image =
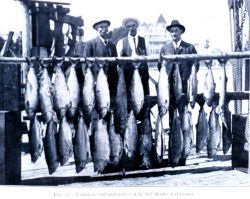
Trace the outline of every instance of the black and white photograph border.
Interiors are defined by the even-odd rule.
[[[92,0],[88,1],[74,0],[1,0],[0,5],[0,155],[0,198],[10,198],[18,197],[33,198],[131,198],[202,198],[221,197],[226,198],[244,197],[250,193],[249,158],[249,104],[250,30],[250,0],[149,0],[145,1],[135,0]],[[95,89],[100,88],[99,93],[94,94],[99,115],[109,122],[91,128],[118,128],[117,120],[120,126],[123,121],[118,121],[115,108],[113,125],[109,125],[112,118],[105,107],[99,112],[99,108],[106,99],[107,90],[102,90],[105,85],[110,85],[107,68],[112,66],[112,62],[125,63],[122,67],[118,67],[117,79],[110,79],[113,84],[121,78],[120,72],[127,66],[134,66],[134,71],[129,80],[123,78],[123,83],[131,87],[126,91],[130,96],[132,112],[136,112],[138,105],[133,106],[133,95],[137,101],[141,96],[140,88],[145,99],[140,108],[146,113],[146,102],[150,108],[148,124],[139,114],[132,117],[130,113],[126,113],[131,128],[119,129],[122,133],[120,139],[128,131],[133,134],[138,130],[137,150],[141,152],[143,147],[147,147],[146,131],[151,132],[151,147],[154,152],[153,166],[148,166],[147,157],[143,159],[140,153],[136,155],[135,163],[141,165],[129,166],[131,162],[123,161],[124,167],[112,167],[109,162],[105,169],[99,164],[97,169],[93,162],[98,150],[94,147],[102,145],[106,138],[110,140],[111,132],[102,133],[100,137],[91,135],[89,150],[93,159],[77,171],[75,156],[72,147],[72,155],[66,160],[62,159],[54,171],[52,167],[48,169],[44,143],[48,125],[45,120],[54,120],[58,125],[56,131],[65,132],[69,128],[74,136],[78,134],[75,127],[81,119],[73,124],[62,119],[67,114],[67,118],[73,118],[74,110],[69,108],[67,113],[59,108],[59,103],[54,102],[53,114],[42,114],[48,110],[48,103],[43,106],[39,98],[35,118],[29,100],[35,100],[34,91],[27,85],[36,82],[38,91],[43,84],[41,68],[45,68],[51,75],[53,99],[66,99],[70,92],[68,84],[70,78],[80,82],[89,74],[88,65],[92,67],[91,78],[95,79]],[[178,159],[176,164],[169,149],[175,144],[183,144],[185,124],[191,129],[188,155],[182,165]],[[214,144],[206,140],[201,150],[197,146],[199,128],[206,127],[215,133],[212,137],[217,143],[215,153],[213,147],[209,149]],[[131,47],[132,55],[125,55],[125,48],[121,51],[120,47],[132,36],[133,26],[126,26],[127,22],[136,23],[137,47]],[[41,153],[31,155],[30,133],[38,130],[43,140]],[[162,82],[171,87],[173,99],[167,94],[168,105],[161,98],[167,97],[164,91],[161,97],[159,89]],[[147,80],[149,94],[145,95],[145,87],[141,73],[141,69],[146,62],[149,76]],[[183,88],[196,90],[195,101],[191,103],[191,91],[178,93],[178,79],[182,84],[183,78],[185,83]],[[108,48],[106,55],[90,49],[91,43],[96,38],[101,38],[97,44],[100,48]],[[156,148],[157,134],[161,130],[163,146],[159,152]],[[190,65],[190,78],[184,78],[182,67]],[[53,15],[48,12],[57,12],[59,7],[66,17],[58,18],[58,13]],[[169,85],[164,80],[169,74],[180,78],[172,79]],[[176,36],[176,29],[180,30],[181,42],[174,43]],[[174,129],[183,133],[180,138],[174,137]],[[207,124],[199,125],[202,115],[206,118]],[[229,132],[231,138],[224,143],[225,132]],[[58,24],[62,25],[60,30],[61,37],[57,37]],[[142,64],[126,64],[140,59]],[[40,6],[53,4],[54,11],[46,7]],[[110,96],[109,108],[115,105]],[[79,106],[82,111],[87,115],[84,105]],[[99,144],[93,144],[93,139],[100,139]],[[129,156],[130,152],[123,150],[122,154]],[[102,34],[105,24],[109,30]],[[164,150],[160,162],[158,154]],[[162,101],[167,108],[158,106]],[[117,54],[112,54],[112,44]],[[80,110],[79,118],[85,118]],[[64,80],[57,78],[63,73]],[[80,86],[78,93],[82,91],[84,86]],[[123,105],[124,100],[120,100],[119,105]],[[215,134],[219,132],[219,142]],[[88,136],[94,132],[86,131]],[[164,64],[163,59],[171,62]],[[192,59],[199,62],[187,62]],[[101,92],[106,93],[98,98]],[[104,45],[107,37],[108,45]],[[187,47],[181,45],[185,41]],[[168,70],[160,70],[164,66]],[[211,101],[211,91],[214,95]],[[72,77],[73,72],[78,75]],[[81,95],[80,102],[84,100]],[[184,149],[180,156],[184,155]],[[188,116],[184,117],[186,111]],[[69,106],[73,106],[71,101]]]

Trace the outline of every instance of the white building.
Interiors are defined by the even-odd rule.
[[[167,23],[162,14],[161,14],[156,22],[157,23],[150,23],[148,24],[144,22],[145,23],[142,23],[138,29],[139,34],[145,37],[147,47],[148,55],[158,55],[162,46],[163,45],[170,39],[168,34],[166,30]]]

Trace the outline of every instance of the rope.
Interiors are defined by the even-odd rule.
[[[242,51],[243,31],[242,32],[244,24],[246,15],[246,8],[243,13],[242,11],[241,14],[241,21],[239,21],[239,11],[242,7],[240,4],[241,2],[237,0],[234,0],[233,3],[233,18],[234,24],[233,28],[234,36],[234,43],[231,45],[234,45],[234,51],[238,52]],[[241,60],[232,60],[233,68],[233,83],[234,91],[242,91],[242,71],[243,61]],[[242,102],[238,100],[236,102],[235,100],[235,105],[234,110],[236,114],[240,114],[242,111]]]

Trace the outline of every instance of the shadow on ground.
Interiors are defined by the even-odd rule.
[[[96,176],[84,176],[78,177],[80,176],[74,177],[46,177],[31,179],[21,181],[21,185],[47,186],[68,185],[66,184],[77,183],[86,183],[98,181],[116,180],[120,180],[129,178],[148,177],[157,177],[165,175],[174,175],[190,173],[191,174],[199,174],[211,172],[216,171],[227,171],[232,170],[232,167],[228,166],[229,167],[221,167],[218,166],[214,167],[197,168],[193,169],[176,169],[165,171],[152,171],[148,170],[135,173],[128,172],[125,176],[121,174],[114,175],[110,176],[107,175],[103,176],[104,175]]]

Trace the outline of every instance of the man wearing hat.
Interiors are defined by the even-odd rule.
[[[165,28],[169,31],[172,38],[172,41],[167,43],[168,44],[163,45],[160,51],[160,55],[158,67],[160,70],[161,66],[160,61],[162,61],[162,55],[175,54],[197,54],[197,52],[194,46],[195,45],[193,45],[182,40],[181,36],[185,31],[185,27],[181,24],[180,24],[178,20],[173,20],[170,25]],[[189,60],[185,61],[178,61],[180,73],[182,80],[183,92],[187,94],[187,80],[189,77],[191,73],[191,68],[194,62],[191,60]],[[169,64],[167,67],[167,70],[169,73],[171,68]],[[196,66],[198,71],[198,63]]]
[[[108,29],[110,25],[110,21],[108,20],[100,20],[93,24],[93,28],[98,32],[98,36],[95,38],[87,42],[86,43],[84,48],[83,57],[117,57],[117,53],[115,44],[109,39],[110,35]],[[109,86],[111,98],[111,107],[115,94],[117,78],[117,72],[116,65],[113,63],[106,63],[104,67],[104,70],[107,75]],[[96,77],[99,70],[99,66],[95,64],[92,66],[92,70],[95,77]]]
[[[171,61],[167,62],[166,69],[169,76],[170,90],[170,96],[171,94],[169,110],[170,127],[172,126],[172,122],[174,110],[178,107],[179,113],[181,115],[183,114],[184,108],[188,103],[187,96],[187,82],[191,73],[192,66],[195,62],[191,60],[185,60],[183,61],[179,61],[175,62],[178,64],[181,78],[182,86],[182,92],[183,94],[181,99],[180,99],[178,103],[174,96],[174,87],[173,82],[175,73],[174,72],[176,68],[176,65]],[[161,65],[161,61],[163,60],[162,55],[177,54],[197,54],[197,52],[194,46],[195,45],[193,45],[182,40],[181,36],[185,31],[185,27],[181,24],[180,24],[178,20],[173,20],[170,25],[165,28],[170,32],[172,39],[173,40],[163,45],[160,51],[160,56],[158,64],[159,71],[162,66]],[[179,160],[179,165],[185,165],[186,159],[187,158]],[[199,65],[195,63],[196,67],[197,72],[198,71]]]
[[[137,29],[140,23],[137,18],[127,18],[122,21],[122,26],[126,28],[130,31],[128,31],[128,35],[122,39],[118,41],[116,48],[117,48],[118,56],[127,57],[142,56],[142,55],[146,56],[147,54],[146,46],[145,42],[145,38],[137,34]],[[145,95],[149,95],[149,87],[148,82],[149,76],[148,71],[148,67],[146,63],[143,63],[139,68],[139,73],[141,77]],[[130,85],[134,69],[134,68],[132,64],[127,64],[125,68],[125,79],[128,92],[130,89]],[[128,94],[130,93],[129,91]]]

